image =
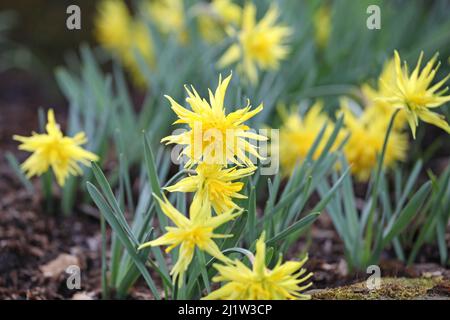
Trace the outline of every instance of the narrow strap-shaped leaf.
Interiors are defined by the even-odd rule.
[[[386,245],[408,225],[411,220],[414,216],[418,212],[420,207],[425,203],[425,200],[429,193],[431,189],[431,182],[429,181],[423,185],[414,195],[405,207],[401,212],[399,216],[395,221],[392,219],[384,233],[383,238],[382,246],[384,247]],[[395,217],[391,218],[395,219]]]
[[[34,192],[34,188],[32,184],[26,177],[22,170],[21,171],[20,165],[17,159],[11,152],[7,152],[5,156],[9,164],[13,171],[19,179],[22,184],[23,184],[27,191],[31,193]]]
[[[118,220],[122,227],[129,237],[134,243],[137,246],[139,243],[137,239],[132,232],[122,212],[109,184],[101,169],[96,163],[92,163],[92,169],[95,177],[97,181],[100,186],[100,188],[105,196],[110,208]]]
[[[311,225],[318,217],[320,214],[320,212],[316,212],[309,214],[292,225],[279,233],[272,238],[265,242],[269,245],[273,245],[275,242],[283,239],[295,232],[300,232],[300,231],[305,229]]]
[[[147,136],[144,132],[143,144],[144,142],[144,150],[145,160],[147,171],[148,176],[150,183],[151,188],[151,192],[158,196],[159,198],[163,198],[161,190],[157,171],[155,161],[155,159]],[[157,205],[156,209],[158,216],[159,221],[161,225],[161,229],[168,225],[168,218],[163,214]]]
[[[112,211],[107,202],[96,187],[92,184],[88,182],[87,187],[89,193],[102,214],[111,227],[117,234],[120,240],[125,247],[128,253],[137,267],[141,273],[155,298],[159,300],[160,299],[160,295],[154,282],[143,262],[140,258],[136,250],[136,248],[123,229],[116,216]]]

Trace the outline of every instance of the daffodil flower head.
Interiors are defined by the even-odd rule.
[[[130,24],[132,20],[128,9],[124,1],[112,0],[103,0],[99,6],[98,14],[95,19],[96,35],[99,42],[106,48],[121,54],[129,47],[130,41]]]
[[[170,226],[166,227],[166,233],[157,239],[150,241],[139,246],[138,250],[150,246],[155,246],[168,245],[166,252],[169,252],[176,247],[180,247],[178,255],[178,259],[171,271],[174,283],[178,281],[178,286],[181,287],[184,281],[184,275],[193,259],[196,248],[205,252],[225,263],[229,263],[229,259],[221,252],[214,240],[216,238],[224,238],[233,236],[229,234],[218,234],[214,233],[215,229],[240,215],[243,210],[237,211],[231,210],[219,216],[211,217],[211,206],[207,199],[201,197],[195,196],[191,204],[189,212],[189,218],[185,216],[172,206],[167,199],[162,200],[155,196],[164,214],[172,221],[175,226]]]
[[[186,31],[186,21],[184,1],[182,0],[154,0],[145,2],[144,13],[147,13],[150,19],[156,26],[161,33],[165,35],[175,35],[182,45],[188,42],[188,34]]]
[[[401,109],[406,113],[406,117],[414,138],[416,135],[416,129],[420,119],[426,122],[438,126],[450,134],[450,127],[443,115],[430,111],[431,108],[439,107],[450,100],[450,96],[443,95],[448,91],[448,87],[442,89],[442,87],[450,77],[450,74],[432,86],[431,84],[441,63],[434,67],[437,59],[437,53],[421,70],[421,64],[423,57],[423,51],[420,55],[415,69],[410,74],[406,61],[402,67],[399,53],[396,50],[394,56],[395,62],[396,80],[394,85],[387,83],[382,83],[387,94],[380,100],[390,103],[392,107]]]
[[[242,8],[231,0],[214,0],[209,3],[202,3],[196,11],[198,12],[198,24],[200,33],[204,40],[210,43],[217,43],[225,39],[225,30],[232,26],[236,26],[240,23]]]
[[[378,155],[382,152],[384,141],[390,120],[384,117],[372,118],[367,117],[364,113],[357,117],[350,109],[343,100],[341,103],[341,111],[344,115],[344,119],[345,129],[350,133],[350,137],[344,148],[344,153],[351,167],[352,173],[358,181],[364,182],[369,180],[372,171],[376,166],[378,159]],[[408,149],[408,140],[406,135],[395,129],[391,131],[386,148],[383,164],[384,168],[392,168],[397,162],[406,160],[406,153]]]
[[[151,35],[144,22],[137,19],[133,19],[124,1],[118,0],[103,0],[99,6],[99,12],[95,19],[96,36],[100,44],[119,58],[123,63],[131,74],[136,84],[142,87],[146,82],[135,56],[135,52],[138,52],[151,69],[154,65],[154,54],[153,41]]]
[[[231,167],[226,169],[223,165],[200,163],[195,170],[195,174],[181,180],[174,185],[166,188],[169,192],[197,192],[197,196],[208,199],[217,214],[222,214],[232,209],[239,209],[238,205],[233,202],[233,198],[240,199],[244,199],[247,197],[239,193],[242,189],[245,183],[234,181],[250,175],[255,171],[256,167],[244,168]]]
[[[261,141],[266,141],[267,137],[251,132],[249,127],[244,123],[262,110],[262,105],[252,110],[250,104],[229,114],[225,113],[224,101],[227,88],[231,78],[231,74],[224,80],[219,76],[219,83],[214,94],[209,90],[209,102],[200,96],[194,88],[186,88],[188,95],[187,102],[190,106],[191,110],[184,108],[169,96],[165,97],[170,101],[172,110],[177,114],[178,118],[174,124],[187,124],[188,130],[180,134],[165,137],[160,141],[169,144],[185,145],[180,155],[189,157],[185,167],[191,167],[201,161],[210,164],[217,164],[226,165],[231,162],[237,165],[255,166],[249,156],[255,159],[264,159],[258,154],[257,147],[245,139]]]
[[[41,134],[33,133],[31,137],[27,137],[16,135],[13,138],[21,143],[18,149],[33,153],[21,166],[28,178],[45,173],[51,167],[55,175],[59,185],[62,187],[70,174],[74,176],[82,174],[82,170],[78,163],[79,162],[84,165],[89,166],[91,161],[98,161],[98,156],[80,147],[88,141],[83,131],[72,137],[64,136],[55,120],[54,111],[49,108],[48,115],[48,121],[46,125],[46,133]]]
[[[310,295],[300,293],[312,285],[312,282],[302,285],[310,279],[313,275],[312,273],[304,274],[308,271],[303,267],[308,258],[306,257],[300,261],[289,261],[282,264],[281,257],[273,269],[269,269],[266,265],[266,254],[265,233],[263,233],[256,243],[256,253],[251,269],[237,259],[231,264],[226,265],[214,264],[219,274],[213,278],[213,282],[224,282],[225,284],[220,288],[212,292],[203,299],[210,300],[283,300],[310,299]]]
[[[366,106],[364,115],[370,118],[384,117],[388,123],[396,110],[389,102],[384,101],[383,98],[389,94],[385,88],[389,88],[396,85],[396,76],[395,63],[394,59],[389,59],[384,65],[381,73],[378,79],[377,87],[375,88],[367,84],[362,84],[361,89]],[[402,112],[397,114],[394,123],[394,127],[397,129],[401,129],[407,124],[406,113]]]
[[[321,154],[332,131],[333,131],[331,122],[326,115],[322,113],[323,105],[322,101],[316,101],[308,110],[304,116],[300,116],[298,112],[294,112],[284,115],[283,123],[280,129],[280,141],[279,148],[281,165],[284,174],[292,174],[297,163],[305,158],[310,150],[323,126],[327,125],[322,139],[313,155],[314,160]],[[332,147],[331,151],[335,150],[342,135],[341,134]]]
[[[278,9],[274,6],[270,7],[263,18],[257,22],[256,19],[256,6],[251,2],[247,2],[243,10],[241,27],[236,34],[230,30],[231,35],[236,37],[238,42],[231,45],[223,55],[218,62],[218,67],[222,68],[239,61],[238,69],[247,77],[251,84],[256,84],[258,77],[258,67],[263,70],[278,69],[280,61],[285,59],[289,52],[288,46],[284,44],[291,33],[290,28],[276,24],[279,14]]]

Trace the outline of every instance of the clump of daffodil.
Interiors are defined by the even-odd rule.
[[[313,155],[313,159],[316,159],[321,153],[326,144],[328,138],[333,130],[330,121],[326,115],[321,112],[323,107],[323,103],[319,101],[310,107],[307,113],[302,117],[296,112],[284,116],[284,121],[280,129],[280,142],[279,146],[280,162],[285,174],[292,173],[297,163],[304,159],[313,145],[323,126],[327,124],[327,128],[325,129],[324,136]],[[337,143],[335,143],[332,148],[337,147]]]
[[[175,35],[180,42],[184,44],[188,39],[188,34],[186,30],[186,22],[184,2],[183,0],[153,0],[145,3],[144,11],[162,34],[167,35]]]
[[[307,271],[303,266],[307,260],[307,257],[300,261],[289,261],[282,264],[281,258],[272,270],[266,266],[266,255],[265,234],[263,233],[256,243],[256,254],[251,269],[237,259],[228,265],[213,264],[219,274],[213,278],[213,281],[226,283],[222,287],[212,292],[203,299],[212,300],[285,300],[310,299],[310,295],[300,293],[312,285],[312,282],[305,284],[313,275],[312,273],[305,274]]]
[[[376,167],[379,155],[382,151],[385,138],[388,127],[389,120],[383,117],[368,117],[364,114],[357,118],[343,100],[341,109],[344,114],[344,121],[346,129],[351,135],[344,148],[344,152],[348,162],[351,166],[352,173],[358,181],[365,182],[370,178],[372,170]],[[408,147],[408,139],[404,134],[394,129],[390,134],[386,148],[383,164],[384,168],[391,168],[399,161],[404,161],[406,158],[406,154]]]
[[[243,10],[242,15],[241,28],[236,32],[230,30],[230,36],[237,38],[237,43],[232,44],[219,60],[218,65],[221,69],[238,61],[238,69],[249,79],[250,83],[255,84],[258,78],[258,68],[264,70],[277,69],[281,60],[285,59],[288,54],[289,50],[285,43],[291,32],[290,28],[276,24],[279,14],[277,8],[273,6],[269,8],[265,15],[260,21],[256,21],[256,7],[252,2],[247,2]]]
[[[331,15],[330,8],[327,4],[322,4],[318,9],[314,15],[313,21],[314,29],[314,38],[317,45],[321,50],[326,47],[328,43],[330,37],[331,31]]]
[[[88,141],[83,131],[72,137],[64,136],[55,120],[54,112],[51,108],[48,112],[48,120],[46,126],[46,133],[41,134],[33,133],[31,137],[27,137],[15,135],[13,138],[21,143],[18,149],[33,153],[21,166],[28,178],[35,176],[39,176],[46,172],[51,168],[55,175],[58,185],[63,186],[68,176],[72,175],[74,176],[82,174],[82,170],[78,163],[79,162],[84,165],[89,166],[91,161],[98,161],[98,156],[80,147]]]
[[[166,188],[169,192],[196,192],[198,196],[209,199],[216,214],[222,214],[232,209],[240,209],[233,201],[233,198],[240,199],[244,199],[247,197],[239,193],[242,189],[245,183],[234,181],[250,175],[255,171],[256,167],[244,168],[235,168],[237,167],[226,168],[219,164],[212,164],[200,163],[195,170],[195,174],[181,180],[174,185]]]
[[[387,93],[380,100],[388,103],[394,108],[399,108],[406,113],[406,117],[414,138],[416,135],[416,128],[420,119],[426,122],[438,126],[450,134],[450,127],[443,115],[430,111],[430,109],[438,107],[449,101],[450,101],[450,95],[443,96],[448,91],[448,87],[442,89],[442,87],[450,77],[450,74],[440,81],[433,85],[431,84],[435,76],[440,64],[435,67],[437,57],[437,53],[421,70],[421,64],[423,57],[423,51],[420,55],[415,69],[410,74],[406,61],[402,69],[401,61],[399,53],[396,50],[394,54],[395,72],[395,83],[386,83],[382,82],[383,89]]]
[[[136,83],[141,86],[145,84],[144,78],[140,70],[139,64],[136,58],[136,51],[138,52],[149,67],[153,67],[154,63],[154,53],[153,44],[150,33],[143,22],[133,18],[130,14],[125,2],[116,0],[103,0],[99,6],[99,13],[95,21],[96,27],[96,35],[98,40],[103,47],[113,53],[121,60],[133,77]]]
[[[236,4],[231,0],[214,0],[209,3],[200,4],[197,8],[199,32],[205,41],[212,43],[217,43],[223,40],[225,36],[225,30],[231,26],[236,26],[240,23],[242,10],[240,6]]]
[[[178,279],[178,286],[181,287],[184,281],[184,275],[194,256],[196,248],[206,252],[217,259],[225,263],[229,263],[229,259],[221,252],[214,240],[216,238],[223,238],[232,236],[233,235],[215,234],[214,230],[225,223],[240,215],[242,211],[235,212],[231,210],[218,216],[212,217],[211,212],[211,206],[207,199],[195,196],[192,202],[189,211],[189,217],[185,216],[172,206],[168,200],[157,199],[162,211],[176,225],[166,227],[166,233],[157,239],[150,241],[139,246],[138,250],[150,246],[169,246],[166,250],[167,253],[176,247],[180,246],[177,263],[173,266],[171,272],[174,284]]]
[[[389,94],[385,89],[396,85],[396,75],[394,59],[391,59],[386,62],[378,79],[377,87],[373,87],[368,84],[362,85],[361,90],[365,101],[366,107],[365,113],[368,118],[384,117],[388,123],[389,122],[396,109],[392,108],[391,104],[381,99]],[[402,112],[396,115],[394,123],[394,128],[401,129],[406,125],[406,114]]]
[[[249,167],[254,166],[248,154],[259,159],[263,158],[258,153],[256,147],[245,139],[265,141],[267,137],[251,132],[245,122],[260,112],[263,108],[262,104],[253,110],[249,104],[245,107],[228,114],[225,113],[224,101],[227,88],[231,78],[231,74],[223,82],[220,76],[219,81],[215,94],[209,91],[209,102],[205,99],[201,98],[194,88],[186,88],[188,95],[187,102],[190,106],[191,110],[184,108],[170,97],[165,97],[170,101],[172,110],[176,113],[179,119],[173,123],[178,124],[184,124],[188,125],[188,130],[180,134],[166,137],[160,141],[169,144],[179,144],[185,146],[181,154],[189,157],[185,167],[190,167],[200,162],[225,165],[229,163],[244,164]]]

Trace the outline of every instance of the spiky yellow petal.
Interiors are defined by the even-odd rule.
[[[87,142],[87,138],[83,132],[76,134],[73,138],[64,136],[56,122],[53,109],[49,109],[48,114],[48,120],[46,126],[46,133],[41,134],[33,133],[31,137],[26,137],[14,135],[15,140],[21,142],[18,149],[33,153],[21,166],[26,173],[27,177],[30,178],[36,175],[41,175],[52,168],[59,186],[63,186],[67,178],[71,175],[75,176],[82,174],[82,170],[78,163],[79,162],[84,165],[89,166],[91,161],[98,161],[98,156],[82,148],[81,145]]]

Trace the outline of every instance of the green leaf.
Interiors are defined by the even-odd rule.
[[[132,232],[123,214],[122,210],[121,210],[117,201],[115,198],[111,188],[107,180],[99,166],[95,163],[92,163],[92,169],[95,177],[102,191],[106,198],[108,205],[109,205],[121,226],[136,246],[139,242]]]
[[[34,188],[30,181],[28,180],[23,172],[20,167],[20,165],[18,161],[14,155],[10,152],[6,152],[5,158],[6,158],[9,164],[13,171],[19,179],[20,181],[29,193],[33,193],[34,192]]]
[[[161,298],[156,286],[153,280],[145,266],[144,262],[140,258],[136,249],[136,247],[128,236],[126,231],[122,227],[116,216],[112,210],[109,206],[105,199],[94,185],[89,182],[87,184],[87,189],[93,200],[100,210],[101,214],[103,214],[106,220],[111,227],[117,234],[122,244],[123,244],[136,266],[139,270],[150,289],[155,298],[159,300]]]
[[[317,219],[320,214],[320,212],[315,212],[307,215],[289,227],[285,229],[276,235],[272,238],[266,241],[267,245],[273,245],[274,243],[287,237],[294,233],[299,233],[301,232],[307,228]]]
[[[398,220],[394,215],[391,219],[384,233],[383,238],[382,247],[384,247],[408,225],[413,217],[418,213],[420,208],[425,202],[425,200],[429,193],[431,189],[431,183],[432,182],[428,181],[417,191],[399,215]]]
[[[150,181],[151,191],[153,193],[161,199],[163,198],[161,190],[157,171],[156,167],[155,160],[151,147],[150,143],[146,134],[144,132],[144,150],[146,167],[149,180]],[[158,218],[162,229],[168,225],[168,218],[163,214],[158,205],[156,209],[157,210]]]
[[[249,233],[248,235],[249,239],[249,243],[252,243],[256,238],[256,218],[257,220],[256,213],[256,202],[255,189],[252,185],[250,195],[248,199],[248,227]]]

